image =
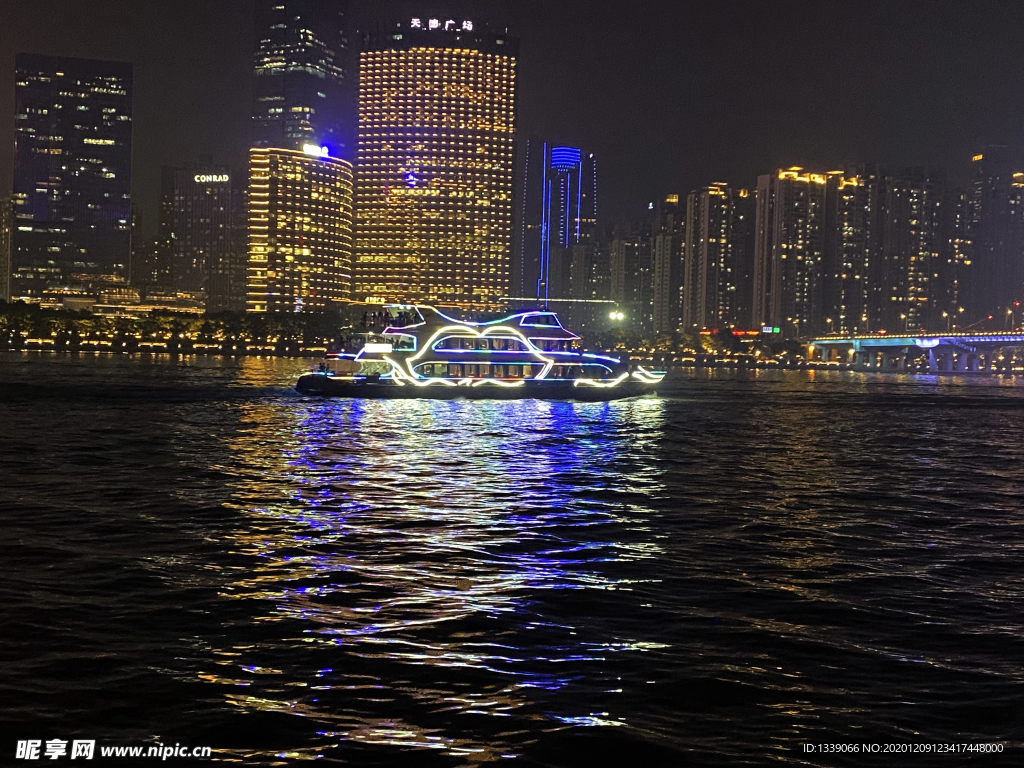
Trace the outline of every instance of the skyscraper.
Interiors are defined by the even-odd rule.
[[[244,174],[240,182],[229,167],[204,163],[164,169],[162,182],[160,231],[167,242],[167,265],[160,268],[166,272],[164,281],[178,291],[203,295],[208,311],[240,310],[245,308],[247,247],[245,222],[240,220],[240,212],[244,210],[243,189],[248,180]]]
[[[1012,201],[1017,195],[1007,146],[991,145],[972,158],[973,178],[969,194],[968,237],[971,241],[969,263],[963,262],[961,290],[968,322],[984,320],[989,314],[1001,314],[1006,307],[1024,296],[1024,235],[1017,205]]]
[[[753,231],[753,198],[747,189],[734,189],[722,182],[692,192],[687,199],[683,269],[682,328],[727,328],[750,324],[750,261],[752,254],[748,245],[748,234]]]
[[[796,336],[817,333],[826,325],[823,302],[822,267],[826,226],[826,174],[806,173],[802,168],[794,167],[758,177],[755,225],[754,295],[754,323],[782,327],[785,333]]]
[[[348,75],[348,46],[345,32],[348,0],[256,0],[256,50],[254,64],[254,146],[301,149],[307,144],[326,146],[331,157],[350,157],[351,136],[354,123],[354,105]]]
[[[539,299],[568,298],[572,292],[571,281],[573,250],[576,244],[589,238],[597,231],[597,182],[595,154],[574,148],[530,140],[524,143],[521,200],[516,258],[513,272],[517,296],[535,296]]]
[[[682,259],[684,236],[684,214],[679,205],[679,196],[674,194],[666,197],[665,201],[658,206],[652,227],[651,244],[652,279],[652,325],[655,334],[668,334],[678,331],[681,319]]]
[[[631,328],[648,334],[651,329],[652,298],[651,220],[645,219],[641,221],[622,224],[615,227],[609,247],[609,298],[627,311]]]
[[[639,238],[633,233],[627,225],[616,225],[609,247],[610,273],[610,299],[620,304],[634,304],[639,300],[640,246]]]
[[[348,161],[303,151],[273,148],[253,148],[250,153],[248,295],[247,306],[249,312],[280,312],[323,311],[334,302],[349,300],[351,285],[352,232],[352,167]]]
[[[126,278],[130,260],[132,97],[132,66],[125,63],[19,54],[16,59],[16,148],[14,176],[14,220],[11,257],[12,277],[11,293],[15,296],[40,297],[45,290],[59,288],[80,277],[104,275]]]
[[[885,327],[881,320],[882,296],[886,297],[883,243],[885,196],[889,181],[880,167],[868,164],[850,165],[845,171],[833,171],[826,174],[826,199],[824,249],[822,260],[823,332],[863,333]]]
[[[943,182],[940,174],[920,168],[907,170],[900,178],[888,179],[886,185],[882,254],[883,294],[878,314],[880,327],[890,332],[913,332],[932,325],[936,319],[933,308],[936,304],[937,281],[941,255],[946,246],[942,243],[943,225],[942,214]]]
[[[13,217],[13,202],[10,196],[0,197],[0,301],[10,301],[10,279],[11,233]]]
[[[354,296],[357,300],[421,302],[486,308],[509,298],[515,108],[518,41],[506,35],[477,31],[470,20],[414,19],[408,24],[366,38],[359,65],[359,121],[356,178],[356,255]]]

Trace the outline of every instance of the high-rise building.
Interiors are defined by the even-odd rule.
[[[794,167],[758,177],[755,226],[754,293],[754,320],[756,324],[781,327],[786,334],[796,336],[818,333],[828,328],[825,322],[822,271],[826,225],[826,174],[806,173],[802,168]]]
[[[668,195],[658,207],[652,226],[651,243],[652,278],[652,329],[655,334],[670,334],[679,330],[681,318],[682,265],[684,234],[684,213],[680,208],[678,195]]]
[[[919,168],[909,170],[900,177],[887,179],[884,202],[884,225],[882,234],[883,288],[881,305],[876,313],[879,324],[878,330],[913,332],[935,325],[935,310],[941,255],[946,247],[943,242],[943,181],[940,173]]]
[[[963,262],[961,289],[962,301],[969,322],[984,320],[987,316],[1002,313],[1009,304],[1021,300],[1024,289],[1024,237],[1021,220],[1015,214],[1017,209],[1012,200],[1016,194],[1008,147],[992,145],[973,157],[973,179],[969,193],[968,236],[971,241],[970,263]]]
[[[354,122],[354,100],[348,72],[348,45],[346,35],[347,0],[256,0],[256,43],[253,102],[254,146],[302,150],[307,144],[325,148],[332,157],[349,158]]]
[[[971,203],[969,192],[963,188],[953,190],[949,193],[944,220],[944,248],[940,253],[940,261],[937,271],[937,281],[933,286],[934,315],[933,324],[936,330],[952,330],[960,325],[963,313],[964,288],[971,263],[972,236],[970,223]]]
[[[628,226],[619,225],[615,228],[609,247],[609,283],[610,299],[621,305],[636,303],[639,299],[640,247],[639,237],[632,233]]]
[[[130,260],[132,97],[132,66],[126,63],[20,54],[16,58],[16,119],[14,185],[14,223],[12,241],[12,295],[20,297],[39,297],[48,289],[57,289],[81,277],[92,278],[103,275],[126,279]]]
[[[245,310],[246,297],[247,230],[245,225],[243,189],[248,180],[240,181],[227,166],[204,163],[187,165],[180,168],[165,168],[162,176],[161,213],[164,218],[159,228],[167,242],[166,254],[170,263],[158,269],[155,282],[159,282],[160,271],[166,271],[165,280],[174,290],[203,296],[208,311]]]
[[[645,333],[650,333],[652,318],[652,275],[650,221],[646,220],[640,222],[631,222],[615,225],[609,245],[609,298],[626,311],[632,329]]]
[[[10,289],[11,255],[11,233],[13,218],[13,201],[10,196],[0,197],[0,300],[9,301],[11,297]]]
[[[596,233],[597,222],[597,182],[595,154],[574,148],[530,140],[524,143],[519,230],[513,272],[517,296],[535,296],[541,300],[552,298],[568,298],[572,290],[570,286],[574,245]]]
[[[352,233],[352,166],[346,161],[311,152],[274,148],[255,148],[250,151],[248,290],[247,309],[251,312],[276,312],[323,311],[334,302],[349,300],[351,287]]]
[[[407,25],[397,25],[386,33],[367,36],[359,59],[359,118],[356,179],[356,253],[354,297],[358,300],[423,302],[482,308],[506,302],[510,294],[510,272],[518,41],[502,33],[481,32],[468,20],[414,19]]]
[[[880,320],[881,295],[885,294],[882,245],[884,203],[887,180],[883,171],[873,164],[850,165],[845,171],[833,171],[826,174],[826,199],[824,249],[822,260],[822,332],[862,333],[883,327]]]
[[[687,199],[683,269],[682,328],[728,328],[750,325],[751,266],[752,252],[747,236],[753,232],[754,199],[747,189],[734,189],[723,183],[716,183],[691,193]]]

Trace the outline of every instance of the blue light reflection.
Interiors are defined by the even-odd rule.
[[[280,641],[272,646],[248,647],[241,635],[213,651],[218,664],[232,668],[200,677],[231,686],[226,698],[239,707],[299,714],[320,722],[326,744],[350,741],[442,750],[481,761],[512,753],[522,744],[522,729],[543,720],[550,729],[619,721],[615,714],[564,709],[612,688],[606,668],[613,659],[657,648],[641,627],[631,625],[611,637],[605,628],[638,583],[624,564],[660,556],[662,550],[650,529],[646,497],[664,492],[653,456],[661,433],[663,403],[654,397],[607,403],[524,401],[287,401],[252,406],[246,415],[247,431],[230,446],[249,473],[236,479],[235,504],[244,522],[230,543],[244,563],[222,593],[225,599],[252,601],[253,621],[278,627]],[[469,714],[504,718],[484,734],[453,717]],[[576,591],[581,609],[568,615],[556,607],[564,590]]]

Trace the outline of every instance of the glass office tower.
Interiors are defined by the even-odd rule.
[[[256,44],[253,105],[254,139],[253,146],[301,149],[307,144],[326,146],[331,156],[349,158],[354,127],[354,99],[348,80],[348,47],[346,33],[347,0],[256,0]]]
[[[126,63],[20,54],[16,58],[16,123],[10,294],[14,297],[39,298],[45,291],[58,291],[69,285],[102,277],[125,279],[130,261],[132,98],[132,65]]]

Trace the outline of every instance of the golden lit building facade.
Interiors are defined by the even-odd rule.
[[[353,174],[351,163],[323,154],[319,147],[307,145],[303,151],[277,148],[258,148],[250,150],[248,297],[247,308],[249,312],[281,312],[322,311],[337,301],[350,299],[352,267]]]
[[[356,182],[356,225],[354,299],[372,302],[401,301],[483,308],[507,302],[510,286],[516,92],[517,41],[509,36],[476,32],[471,21],[415,19],[386,34],[367,38],[360,56]]]

